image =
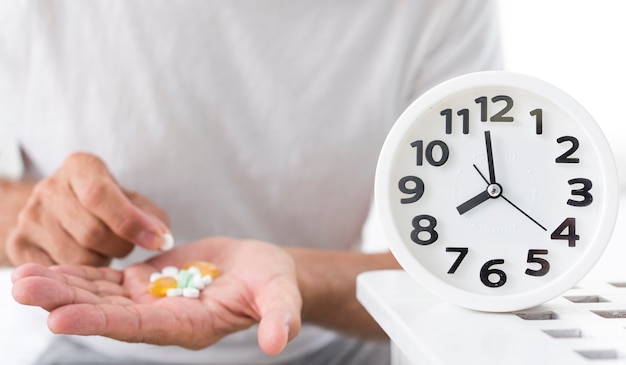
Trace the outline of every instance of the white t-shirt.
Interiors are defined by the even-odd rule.
[[[60,1],[15,1],[13,17],[4,27],[19,29],[0,37],[0,80],[8,80],[0,89],[0,98],[11,103],[0,103],[0,122],[12,124],[25,157],[25,176],[39,178],[51,174],[72,151],[89,151],[103,158],[122,187],[141,192],[168,212],[177,242],[181,243],[213,235],[251,237],[279,244],[327,249],[357,249],[369,209],[377,156],[389,128],[405,107],[419,94],[439,82],[462,73],[502,67],[495,1],[327,0],[130,1],[114,0],[74,2]],[[295,357],[331,342],[336,334],[308,325],[281,355],[269,358],[259,351],[254,330],[238,333],[203,351],[188,351],[176,348],[126,344],[95,337],[81,338],[84,343],[114,354],[164,361],[230,364],[262,363]],[[140,260],[149,253],[137,249],[125,262]]]

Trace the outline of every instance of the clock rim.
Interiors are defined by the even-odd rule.
[[[439,84],[427,91],[410,104],[393,125],[382,147],[377,164],[375,180],[375,200],[376,212],[382,224],[389,247],[398,262],[411,277],[433,294],[458,305],[472,309],[493,312],[507,312],[526,309],[553,299],[572,287],[586,275],[594,267],[609,243],[616,221],[619,202],[619,186],[616,165],[608,141],[596,121],[578,101],[564,91],[545,81],[528,75],[507,71],[480,71],[455,77]],[[392,159],[396,154],[405,134],[410,130],[415,120],[428,111],[443,99],[472,89],[485,87],[514,88],[549,100],[578,120],[579,125],[587,135],[600,164],[600,174],[604,181],[605,187],[602,199],[604,203],[595,233],[589,246],[571,268],[560,276],[535,289],[508,295],[474,293],[448,283],[440,279],[420,264],[418,259],[414,258],[406,245],[415,245],[401,237],[392,218],[392,205],[388,195],[391,187],[390,176]]]

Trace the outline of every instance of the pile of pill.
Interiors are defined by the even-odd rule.
[[[167,296],[169,297],[182,296],[190,298],[195,298],[199,297],[201,291],[219,276],[220,272],[214,264],[203,261],[191,261],[186,263],[179,269],[173,266],[164,267],[161,272],[155,272],[150,277],[149,293],[158,296]]]

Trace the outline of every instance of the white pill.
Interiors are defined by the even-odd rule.
[[[150,281],[151,283],[164,276],[162,274],[158,272],[153,272],[150,277]]]
[[[192,280],[190,280],[190,282],[192,285],[194,287],[200,290],[204,289],[206,285],[204,283],[202,279],[202,277],[200,273],[198,273],[193,275]]]
[[[168,276],[176,278],[178,274],[178,268],[173,266],[167,266],[162,269],[161,274],[164,276]]]
[[[211,284],[213,280],[212,276],[210,275],[206,275],[202,277],[202,281],[205,287]]]
[[[173,236],[169,233],[165,233],[162,237],[163,237],[163,242],[160,248],[161,251],[166,251],[170,250],[174,247],[175,243]]]
[[[191,298],[198,298],[200,294],[200,292],[198,289],[194,288],[186,288],[182,289],[182,294],[184,297]]]
[[[183,289],[179,288],[171,288],[166,291],[166,295],[169,297],[175,297],[182,296],[183,294]]]

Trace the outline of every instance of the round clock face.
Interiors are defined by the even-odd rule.
[[[514,73],[493,71],[465,75],[440,84],[415,101],[402,115],[389,133],[378,162],[375,193],[377,210],[385,227],[391,250],[406,271],[430,291],[444,299],[469,308],[488,311],[512,311],[530,307],[554,298],[577,283],[596,263],[608,242],[616,219],[618,202],[618,181],[614,161],[606,140],[593,118],[572,98],[560,90],[540,80]]]

